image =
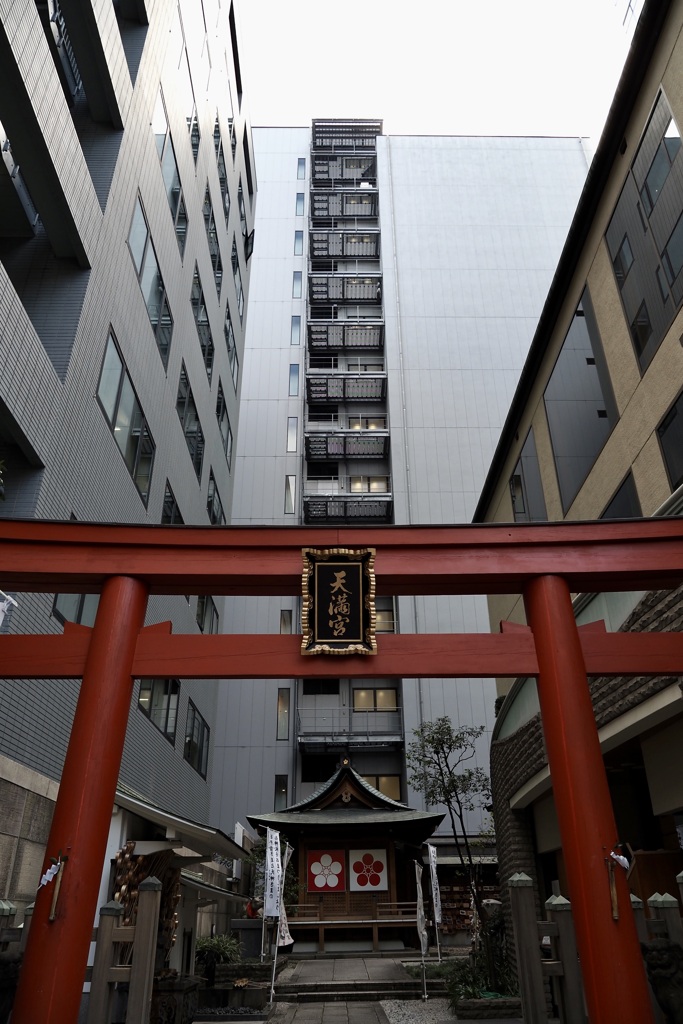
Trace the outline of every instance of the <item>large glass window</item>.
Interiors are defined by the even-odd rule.
[[[219,630],[219,616],[215,603],[211,597],[207,595],[199,595],[198,600],[196,614],[196,621],[202,633],[217,634]]]
[[[210,730],[207,724],[191,700],[188,703],[188,708],[184,749],[184,759],[205,779],[207,772]]]
[[[161,167],[162,174],[180,253],[182,258],[184,252],[187,229],[187,216],[176,158],[167,118],[162,93],[158,95],[153,117],[152,125]]]
[[[398,699],[397,690],[393,688],[376,689],[372,688],[364,689],[366,688],[359,689],[353,688],[353,711],[375,711],[379,712],[396,711],[398,708]]]
[[[613,265],[616,278],[620,288],[623,287],[624,282],[629,271],[634,261],[633,253],[627,235],[625,235],[613,261]]]
[[[648,216],[650,215],[657,201],[671,169],[673,162],[681,147],[681,138],[673,118],[668,124],[661,142],[656,151],[652,162],[646,175],[644,184],[641,190],[641,200]]]
[[[389,798],[397,801],[401,800],[400,775],[362,775],[364,781],[384,795]]]
[[[178,504],[167,479],[165,490],[161,521],[162,525],[183,525],[184,521],[179,509]]]
[[[214,345],[209,320],[208,313],[197,264],[195,266],[191,294],[191,303],[198,336],[208,379],[210,383],[211,381],[214,358]]]
[[[155,446],[140,405],[112,334],[110,333],[103,363],[98,390],[98,398],[111,430],[133,480],[145,504],[147,504],[155,451]]]
[[[533,430],[530,429],[521,452],[519,460],[509,482],[515,522],[530,522],[547,521],[547,515]]]
[[[53,615],[61,622],[72,622],[91,627],[93,626],[99,602],[99,594],[60,594],[55,595],[53,607]]]
[[[683,483],[683,394],[681,394],[662,422],[657,431],[664,460],[673,491]]]
[[[640,504],[632,473],[629,472],[600,517],[602,519],[624,519],[641,517],[642,513]]]
[[[675,226],[662,254],[662,260],[669,283],[672,285],[683,267],[683,214],[679,218]]]
[[[176,407],[179,418],[182,425],[187,445],[198,480],[201,480],[204,449],[204,437],[184,362],[181,365]]]
[[[157,345],[164,367],[167,366],[173,327],[173,321],[156,255],[140,199],[138,196],[128,240],[131,253]]]
[[[175,740],[177,713],[180,685],[178,679],[163,678],[141,679],[138,703],[139,708],[172,744]]]
[[[563,509],[567,512],[594,464],[618,416],[589,295],[586,289],[572,321],[544,394],[544,401]]]

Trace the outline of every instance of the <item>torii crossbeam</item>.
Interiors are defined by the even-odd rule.
[[[111,812],[121,759],[134,679],[140,676],[178,676],[186,678],[276,678],[339,675],[339,658],[300,656],[298,637],[190,636],[171,636],[169,623],[143,627],[149,594],[278,595],[299,594],[303,547],[374,547],[377,593],[397,595],[522,593],[530,629],[504,628],[500,635],[379,635],[377,657],[345,657],[344,676],[451,677],[536,675],[591,1024],[647,1024],[653,1017],[625,877],[617,874],[618,920],[613,917],[608,864],[616,829],[587,682],[587,674],[683,674],[683,637],[679,634],[618,634],[576,629],[570,593],[671,588],[683,582],[683,520],[671,518],[618,523],[362,528],[178,528],[0,521],[0,584],[7,590],[30,592],[100,592],[101,598],[93,630],[69,626],[61,636],[0,636],[0,677],[32,679],[79,676],[83,679],[50,835],[47,854],[59,849],[66,857],[57,901],[47,886],[39,890],[13,1014],[13,1024],[76,1024]]]

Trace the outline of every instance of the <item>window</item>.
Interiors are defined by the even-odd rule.
[[[358,416],[349,416],[348,421],[348,425],[349,429],[362,430],[385,430],[387,426],[387,421],[385,416],[374,416],[370,417]]]
[[[286,687],[284,688],[278,688],[277,709],[277,740],[289,740],[289,721],[290,699],[290,689]]]
[[[139,196],[136,202],[128,243],[157,345],[165,369],[167,365],[173,327],[173,320],[151,237]]]
[[[233,443],[233,439],[225,397],[221,382],[219,380],[216,409],[216,415],[229,469],[231,465]]]
[[[305,158],[298,158],[297,165],[297,180],[305,179],[306,173],[306,162]]]
[[[394,599],[389,596],[386,597],[382,596],[376,598],[376,632],[396,632],[396,626],[394,604]]]
[[[670,236],[662,255],[662,261],[670,285],[672,285],[683,267],[683,214],[678,220]]]
[[[288,453],[297,451],[298,417],[288,417],[287,424],[287,445],[286,450]]]
[[[232,379],[235,390],[237,389],[239,374],[239,362],[234,331],[232,323],[229,305],[226,309],[224,328],[224,334]]]
[[[378,689],[368,688],[370,689],[353,689],[353,711],[373,711],[381,712],[396,711],[398,707],[397,692],[396,688]]]
[[[184,432],[187,445],[198,480],[201,481],[204,449],[204,437],[186,370],[183,362],[181,366],[176,407],[179,418]]]
[[[295,512],[296,492],[296,475],[286,475],[285,490],[284,512],[287,514],[292,514]]]
[[[303,685],[302,692],[303,696],[339,696],[340,688],[340,684],[338,679],[327,679],[309,678],[303,680]]]
[[[209,481],[207,495],[207,512],[212,525],[225,526],[226,519],[218,490],[212,470],[210,470]]]
[[[231,3],[229,15],[229,22],[233,63],[238,100],[238,109],[241,105],[243,91],[236,29],[235,24],[234,7]]]
[[[289,365],[289,397],[297,397],[299,394],[299,363]]]
[[[656,151],[652,162],[646,176],[645,181],[640,193],[642,202],[648,216],[651,214],[670,172],[674,160],[681,147],[681,138],[675,123],[672,118],[668,124],[661,142]]]
[[[672,489],[673,491],[683,483],[683,393],[665,417],[657,431],[664,460]]]
[[[630,471],[601,515],[599,519],[624,519],[641,517],[642,512],[632,473]]]
[[[370,775],[362,775],[364,781],[384,795],[389,798],[397,801],[401,800],[400,775],[386,775],[382,776]]]
[[[211,382],[214,357],[214,345],[208,317],[208,312],[202,287],[197,264],[195,264],[194,274],[191,292],[191,303],[198,336],[209,383]]]
[[[184,521],[177,504],[175,497],[167,479],[165,490],[161,521],[162,525],[172,525],[174,524],[183,525]]]
[[[234,281],[237,300],[238,311],[241,321],[243,317],[244,303],[244,297],[240,267],[235,237],[233,234],[232,253],[231,258]]]
[[[175,740],[179,691],[180,687],[179,680],[166,678],[141,679],[138,701],[139,708],[169,741],[173,744]]]
[[[162,95],[160,90],[153,115],[152,126],[161,167],[162,175],[181,257],[183,256],[187,231],[187,216],[175,153],[172,141]]]
[[[304,193],[296,193],[296,199],[295,216],[304,216]]]
[[[246,238],[247,232],[247,221],[242,182],[240,177],[238,187],[238,207],[241,231],[244,239]]]
[[[294,346],[300,345],[301,333],[301,316],[292,316],[291,321],[291,325],[290,344]]]
[[[99,594],[56,594],[54,602],[52,612],[56,619],[62,623],[71,622],[93,627],[99,602]]]
[[[196,614],[196,621],[202,633],[217,634],[219,630],[219,616],[213,599],[207,595],[199,595],[198,600]]]
[[[294,255],[303,255],[303,231],[295,231],[294,248]]]
[[[207,724],[190,699],[188,706],[184,748],[184,759],[205,779],[207,772],[210,730]]]
[[[200,140],[200,130],[198,120],[197,110],[189,65],[189,58],[185,50],[179,69],[178,86],[181,96],[181,103],[184,110],[194,162],[197,162]]]
[[[652,333],[652,326],[646,304],[643,300],[631,324],[631,332],[636,351],[640,358],[643,354],[647,343]]]
[[[274,811],[281,811],[287,807],[288,775],[275,775]]]
[[[216,115],[214,130],[214,143],[216,155],[218,175],[226,227],[227,228],[230,209],[230,197],[228,185],[228,177],[223,146],[220,129],[218,115]]]
[[[547,515],[533,430],[530,429],[521,452],[520,457],[509,483],[515,522],[532,522],[547,521]]]
[[[293,272],[292,297],[295,298],[302,298],[302,272],[298,271]]]
[[[112,334],[108,338],[97,394],[99,401],[127,467],[144,503],[147,504],[155,451],[155,446],[140,405]]]
[[[215,283],[218,296],[220,299],[223,271],[220,250],[214,216],[210,193],[208,182],[207,183],[204,199],[203,212],[208,245],[213,269]]]
[[[627,235],[625,235],[618,251],[613,261],[613,265],[616,279],[620,288],[622,288],[627,275],[634,261],[632,250]]]
[[[243,153],[246,181],[250,204],[253,204],[254,189],[251,159],[249,149],[249,137],[246,125],[243,132]]]
[[[281,609],[280,614],[280,634],[285,635],[292,635],[292,609]]]

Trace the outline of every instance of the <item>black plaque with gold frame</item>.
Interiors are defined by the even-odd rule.
[[[302,599],[302,640],[301,653],[306,655],[319,654],[363,654],[372,655],[377,653],[374,567],[375,549],[326,549],[304,548],[303,554]]]

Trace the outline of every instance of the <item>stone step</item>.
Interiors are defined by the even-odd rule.
[[[275,1000],[282,1002],[296,1002],[379,1001],[387,999],[397,999],[414,1000],[422,997],[422,982],[416,979],[410,979],[405,981],[379,982],[368,981],[326,982],[276,985]],[[440,979],[427,979],[427,991],[429,995],[436,996],[445,994],[445,983]]]

